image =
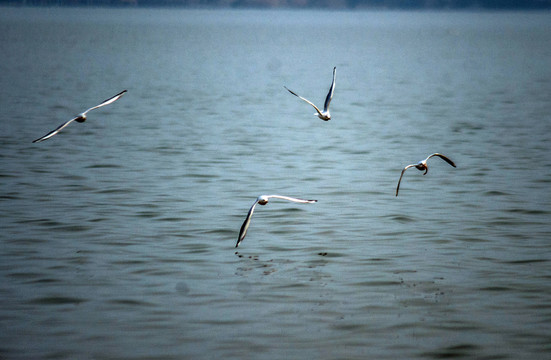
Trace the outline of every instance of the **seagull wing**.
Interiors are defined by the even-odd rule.
[[[414,164],[410,164],[410,165],[405,166],[401,173],[398,183],[396,191],[396,196],[398,196],[398,193],[401,181],[404,173],[408,168],[413,167],[416,165]]]
[[[242,225],[239,233],[238,240],[235,247],[237,248],[241,242],[242,242],[245,237],[251,221],[253,213],[255,208],[258,203],[258,198],[251,207],[249,211],[245,220]]]
[[[88,112],[95,109],[108,105],[114,102],[124,95],[125,92],[127,92],[127,90],[123,90],[123,91],[112,97],[105,100],[101,103],[100,104],[88,109],[84,112],[83,113],[84,115]]]
[[[290,93],[296,96],[302,100],[306,102],[315,108],[315,109],[320,116],[323,116],[322,113],[318,107],[310,101],[300,96],[286,87],[287,86],[284,86]]]
[[[33,141],[33,143],[40,142],[48,139],[52,137],[58,133],[72,122],[77,119],[81,117],[80,115],[62,124],[58,127],[45,135]]]
[[[314,203],[318,201],[316,200],[307,200],[290,197],[278,195],[267,195],[266,198],[275,198],[282,199],[299,203]]]
[[[435,154],[431,154],[427,159],[427,160],[431,158],[432,157],[437,156],[441,158],[449,164],[454,167],[456,167],[456,166],[452,160],[443,155],[439,153],[433,153]]]
[[[333,96],[335,84],[336,74],[336,67],[334,67],[333,72],[333,80],[330,88],[325,100],[324,107],[324,112],[327,112],[331,101]]]

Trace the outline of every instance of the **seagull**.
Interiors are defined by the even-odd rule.
[[[414,167],[421,171],[425,171],[422,175],[426,175],[428,171],[428,167],[427,162],[431,157],[437,156],[441,158],[449,164],[454,167],[456,167],[456,166],[453,161],[448,158],[445,156],[439,153],[433,153],[423,160],[418,162],[417,164],[412,164],[408,165],[402,170],[396,191],[396,196],[398,196],[398,193],[400,185],[401,180],[404,173],[408,168]]]
[[[54,130],[43,136],[33,141],[33,143],[40,142],[48,139],[52,137],[58,133],[64,128],[74,121],[81,123],[86,121],[86,114],[90,111],[110,104],[114,102],[124,95],[127,90],[123,90],[123,91],[112,97],[103,101],[103,102],[96,106],[90,108],[80,114],[74,118],[62,124]]]
[[[331,116],[329,110],[329,106],[333,96],[335,84],[336,72],[336,67],[334,67],[333,72],[333,80],[330,88],[325,100],[323,112],[314,104],[310,101],[300,96],[286,87],[284,86],[289,92],[314,107],[317,113],[313,114],[325,121],[331,120]]]
[[[241,227],[239,235],[238,240],[235,247],[237,248],[242,241],[245,237],[250,224],[253,213],[255,208],[257,204],[263,205],[267,204],[270,198],[275,198],[282,199],[299,203],[314,203],[318,200],[306,200],[284,196],[276,195],[261,195],[256,199],[254,203],[251,207],[244,222]]]

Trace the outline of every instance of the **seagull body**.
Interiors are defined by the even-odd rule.
[[[74,121],[81,123],[85,122],[87,118],[86,114],[90,111],[110,104],[122,97],[127,90],[123,90],[123,91],[112,97],[103,101],[103,102],[96,106],[92,107],[81,113],[72,119],[62,124],[58,127],[47,134],[33,141],[33,143],[43,141],[48,139],[52,137],[58,133],[64,128]]]
[[[254,210],[257,204],[263,205],[267,204],[270,198],[276,198],[295,202],[300,203],[314,203],[318,200],[306,200],[284,196],[276,195],[261,195],[256,199],[254,203],[251,207],[244,222],[241,227],[239,235],[238,240],[235,247],[237,248],[242,241],[245,237],[251,221]]]
[[[331,86],[325,100],[324,108],[322,112],[315,104],[292,91],[285,86],[284,87],[292,94],[314,107],[316,111],[314,115],[318,116],[321,120],[327,121],[331,119],[331,116],[329,110],[329,106],[333,96],[335,84],[336,72],[336,67],[334,67],[333,72],[333,78]]]
[[[402,170],[396,191],[396,196],[398,196],[398,193],[400,185],[404,172],[408,169],[412,167],[414,167],[419,170],[421,171],[425,171],[422,175],[426,175],[428,171],[428,167],[427,162],[431,157],[437,156],[441,158],[449,164],[454,167],[456,167],[456,166],[452,160],[443,155],[438,153],[435,153],[430,155],[425,159],[421,161],[420,161],[416,164],[412,164],[408,165]]]

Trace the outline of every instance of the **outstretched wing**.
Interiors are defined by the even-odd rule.
[[[441,158],[449,164],[454,167],[456,167],[456,166],[453,161],[442,154],[438,153],[433,153],[435,154],[431,154],[427,159],[427,160],[431,158],[432,157],[437,156]]]
[[[336,74],[336,67],[334,67],[333,72],[333,78],[331,86],[325,100],[324,107],[324,112],[327,112],[331,101],[333,96],[335,84]]]
[[[33,143],[40,142],[48,139],[52,137],[58,133],[72,122],[80,118],[81,117],[80,115],[62,124],[55,129],[51,131],[45,135],[33,141]]]
[[[416,166],[414,165],[416,164],[412,164],[405,166],[401,173],[398,183],[396,191],[396,196],[398,196],[399,189],[402,178],[404,173],[408,168]]]
[[[287,86],[284,86],[290,93],[296,96],[302,100],[306,102],[315,108],[315,109],[320,116],[323,116],[319,108],[314,104],[310,101],[300,96],[286,87]]]
[[[110,104],[114,102],[124,95],[125,92],[127,92],[127,90],[123,90],[123,91],[112,97],[105,100],[101,103],[100,104],[86,110],[83,114],[85,114],[90,111],[96,109]]]
[[[258,200],[256,200],[250,209],[245,220],[242,225],[239,233],[238,240],[235,247],[237,248],[241,242],[242,242],[245,237],[251,221],[253,213],[255,208],[258,203]]]
[[[316,200],[308,200],[290,197],[286,196],[276,195],[267,195],[266,198],[275,198],[282,199],[299,203],[314,203],[318,201]]]

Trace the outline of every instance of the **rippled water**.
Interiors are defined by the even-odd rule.
[[[542,359],[551,355],[551,157],[551,21],[549,13],[483,13],[329,12],[23,8],[2,8],[0,15],[0,190],[0,358],[137,359],[233,358],[244,359],[389,359],[466,357],[479,358]],[[247,237],[236,253],[235,242],[246,213],[257,195],[273,193],[318,200],[317,204],[296,204],[275,200],[257,209]],[[116,103],[90,113],[85,124],[74,123],[52,139],[35,145],[30,142],[87,108],[124,89],[129,92]],[[312,116],[313,109],[285,91],[283,84],[321,105],[330,83],[332,66],[337,66],[337,84],[329,123]],[[395,189],[402,167],[440,151],[456,162],[456,169],[435,157],[426,176],[412,168],[405,173],[398,198]]]

